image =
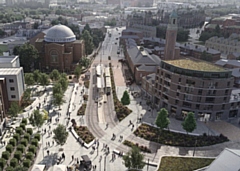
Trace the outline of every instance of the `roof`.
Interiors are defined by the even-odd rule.
[[[156,70],[156,66],[147,66],[144,64],[140,65],[138,68],[137,66],[137,70],[141,71],[154,72]]]
[[[216,54],[220,54],[220,51],[212,49],[213,48],[208,48],[204,46],[199,45],[191,44],[186,43],[186,45],[184,44],[179,44],[180,47],[184,49],[187,49],[199,52],[203,52],[205,51],[206,53],[213,54],[213,55]]]
[[[53,170],[54,171],[67,171],[67,166],[65,165],[54,165]]]
[[[45,165],[39,165],[35,164],[34,166],[33,164],[33,167],[31,171],[44,171],[45,167]]]
[[[238,67],[240,67],[240,60],[233,60],[221,59],[216,62],[214,63],[217,65],[224,67],[226,65],[230,65]]]
[[[175,10],[174,9],[170,15],[170,18],[178,18],[178,16]]]
[[[155,55],[149,55],[149,53],[144,50],[142,51],[140,50],[140,46],[133,46],[127,49],[127,50],[130,58],[134,65],[139,65],[143,64],[148,65],[156,65],[160,64],[160,60],[161,61],[159,57]]]
[[[198,71],[213,72],[220,72],[227,71],[224,68],[214,65],[213,64],[202,61],[198,61],[189,59],[181,59],[177,60],[172,60],[164,61],[164,62],[177,67],[186,69]]]
[[[239,79],[240,75],[240,69],[238,68],[233,68],[235,69],[230,69],[232,72],[232,76],[234,77],[238,77]]]
[[[0,76],[3,75],[15,75],[19,73],[22,69],[22,67],[18,68],[0,68]]]
[[[59,24],[57,25],[56,25],[52,27],[48,30],[46,35],[44,36],[44,40],[47,42],[58,42],[63,43],[68,42],[72,42],[76,40],[76,37],[70,28],[66,26]]]
[[[15,60],[17,59],[14,59],[19,57],[17,56],[0,56],[0,63],[11,63]]]
[[[240,150],[236,149],[231,149],[225,148],[220,154],[210,165],[206,170],[207,171],[239,171],[240,169]]]

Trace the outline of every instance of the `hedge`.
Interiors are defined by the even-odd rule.
[[[29,133],[25,133],[24,135],[24,139],[27,139],[29,143],[30,138],[30,134]]]
[[[14,171],[14,168],[10,166],[6,167],[5,171]]]
[[[41,135],[37,133],[37,134],[34,135],[34,138],[38,140],[39,142],[41,138]]]
[[[21,140],[21,144],[25,146],[26,147],[28,143],[28,140],[24,138],[24,139]]]
[[[24,145],[20,144],[17,146],[17,151],[21,151],[23,154],[25,149]]]
[[[25,118],[23,118],[21,123],[23,123],[23,124],[27,125],[27,119]]]
[[[30,160],[32,160],[34,158],[34,154],[32,152],[28,152],[26,155],[26,158]]]
[[[15,158],[13,158],[10,162],[10,166],[15,167],[19,164],[17,159]]]
[[[21,135],[22,135],[23,131],[22,127],[17,127],[15,130],[17,131],[15,132]]]
[[[36,152],[36,146],[32,145],[30,145],[28,151],[33,153],[34,155]]]
[[[7,152],[12,153],[13,149],[13,146],[10,144],[9,143],[6,147],[6,151],[9,151]]]
[[[26,129],[26,125],[23,123],[21,123],[20,126],[25,132]]]
[[[16,139],[17,143],[20,139],[20,135],[17,133],[13,135],[13,138]]]
[[[15,147],[17,142],[15,138],[13,138],[9,140],[9,144],[10,144]]]
[[[2,158],[6,160],[8,160],[10,158],[10,154],[9,151],[6,151],[2,152]]]
[[[29,168],[31,165],[31,161],[28,159],[27,159],[23,161],[23,166]]]
[[[22,152],[20,151],[16,151],[14,154],[14,158],[18,159],[18,161],[20,161],[22,157]]]
[[[31,136],[33,133],[33,132],[32,128],[27,128],[27,134],[28,132]]]
[[[6,160],[2,158],[0,158],[0,167],[3,169],[6,164]]]
[[[38,147],[38,139],[34,139],[36,138],[32,139],[31,144],[37,147]]]

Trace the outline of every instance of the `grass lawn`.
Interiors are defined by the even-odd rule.
[[[158,171],[191,171],[202,168],[211,164],[214,159],[204,158],[195,158],[177,157],[164,157],[161,159],[160,168],[159,167]]]

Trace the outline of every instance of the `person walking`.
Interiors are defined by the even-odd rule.
[[[47,152],[47,153],[49,157],[49,153],[50,153],[48,149]]]
[[[72,161],[74,161],[74,155],[72,155]]]

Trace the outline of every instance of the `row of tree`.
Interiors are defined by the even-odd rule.
[[[189,36],[190,32],[189,30],[180,28],[179,30],[178,28],[177,35],[177,41],[182,42],[188,41]],[[157,30],[156,37],[165,39],[166,37],[166,35],[167,27],[161,26],[163,27],[157,27]]]
[[[162,108],[158,113],[158,115],[156,119],[155,123],[160,129],[161,130],[166,129],[164,128],[168,128],[168,126],[170,123],[170,121],[168,117],[168,111],[164,108]],[[188,133],[189,132],[191,132],[195,130],[197,125],[196,124],[196,120],[194,116],[194,113],[190,112],[189,112],[184,119],[183,123],[182,121],[182,126],[184,130]]]

